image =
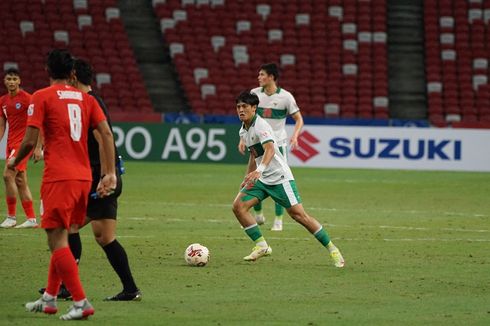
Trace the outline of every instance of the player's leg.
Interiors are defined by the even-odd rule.
[[[263,212],[263,208],[261,200],[260,202],[253,206],[253,207],[255,219],[257,224],[260,225],[264,224],[265,222],[265,216]]]
[[[254,261],[261,257],[268,255],[273,251],[269,246],[264,238],[258,225],[254,218],[250,213],[250,209],[260,201],[266,198],[267,194],[259,188],[260,181],[258,181],[252,187],[244,188],[238,193],[233,203],[232,209],[235,216],[243,228],[248,237],[255,243],[255,247],[253,248],[252,253],[244,257],[244,260],[249,261]]]
[[[275,202],[275,216],[273,224],[271,228],[272,231],[282,231],[283,229],[283,225],[284,207],[279,204],[279,203]],[[280,152],[283,156],[287,163],[287,142],[286,144],[280,145],[279,148]]]
[[[283,221],[284,207],[279,204],[275,202],[275,217],[274,222],[271,228],[272,231],[282,231],[283,229]]]
[[[98,219],[91,222],[93,232],[97,242],[105,252],[108,260],[120,279],[123,286],[123,291],[113,296],[107,297],[104,301],[138,301],[142,299],[141,293],[136,285],[131,271],[127,254],[124,248],[116,238],[116,227],[117,223],[115,219]]]
[[[21,201],[27,220],[23,223],[15,227],[17,228],[34,228],[38,227],[38,225],[35,214],[33,206],[33,202],[32,195],[30,189],[28,185],[26,163],[24,163],[20,168],[18,165],[18,173],[16,174],[15,181]]]
[[[297,222],[305,227],[323,246],[327,248],[336,267],[344,267],[344,260],[338,249],[332,242],[327,232],[315,218],[306,213],[301,203],[301,199],[294,180],[290,180],[280,185],[274,186],[271,195],[275,201],[285,207],[289,215]]]
[[[3,178],[5,186],[5,198],[7,206],[7,216],[5,220],[0,224],[0,227],[5,228],[10,228],[16,226],[16,209],[18,190],[15,181],[15,175],[18,173],[15,171],[13,171],[7,168],[7,164],[5,164],[3,174]]]

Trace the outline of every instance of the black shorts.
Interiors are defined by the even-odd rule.
[[[117,212],[118,204],[117,200],[122,192],[122,180],[121,176],[117,173],[117,183],[115,193],[109,196],[102,198],[98,198],[94,199],[91,195],[89,197],[87,209],[87,216],[91,219],[95,220],[104,219],[117,219]],[[93,173],[93,177],[92,186],[90,192],[91,194],[95,192],[100,179],[100,174]]]

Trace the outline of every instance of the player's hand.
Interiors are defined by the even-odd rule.
[[[17,170],[15,168],[14,161],[15,163],[15,158],[16,157],[12,156],[8,159],[7,168],[13,171]]]
[[[245,154],[246,150],[246,146],[242,139],[240,139],[240,141],[238,145],[238,151],[243,155]]]
[[[43,151],[40,147],[39,149],[36,149],[33,151],[32,158],[35,164],[36,163],[43,159]]]
[[[117,178],[115,174],[105,174],[100,180],[97,189],[97,193],[100,198],[105,197],[113,194],[115,191],[117,183]]]
[[[298,141],[297,137],[293,137],[295,136],[291,137],[290,142],[290,146],[291,150],[294,149],[298,146]]]
[[[260,178],[261,174],[261,173],[256,170],[254,170],[245,176],[243,183],[245,186],[248,185],[252,185]]]

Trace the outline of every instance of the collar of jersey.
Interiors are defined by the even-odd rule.
[[[277,86],[276,92],[272,94],[271,95],[275,94],[279,94],[281,90],[281,87]],[[265,87],[262,87],[261,92],[264,93],[265,93]],[[271,96],[267,94],[267,93],[265,94],[269,96]]]
[[[249,130],[250,126],[251,127],[255,124],[258,114],[256,113],[253,118],[249,128],[247,128],[246,127],[244,123],[242,125],[245,130]]]

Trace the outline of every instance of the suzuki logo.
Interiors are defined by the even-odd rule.
[[[307,131],[303,131],[298,138],[298,145],[290,152],[297,157],[304,163],[320,153],[311,145],[319,143],[319,139],[318,139]]]

